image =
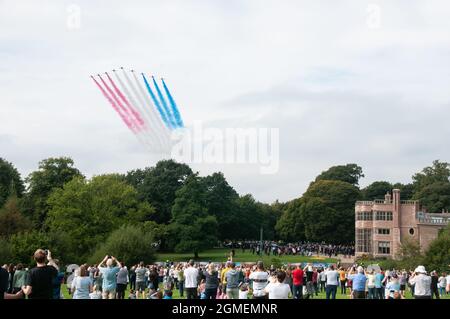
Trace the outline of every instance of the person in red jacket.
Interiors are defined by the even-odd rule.
[[[302,299],[303,297],[303,283],[304,273],[302,269],[300,263],[292,273],[293,283],[293,298],[296,299]]]

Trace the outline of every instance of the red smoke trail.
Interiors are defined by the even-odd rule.
[[[132,124],[124,114],[123,115],[119,108],[115,102],[108,94],[104,89],[92,75],[91,77],[95,83],[101,91],[104,96],[109,102],[114,109],[119,115],[123,121],[127,126],[133,133],[136,133],[136,131],[133,125]]]
[[[104,86],[108,92],[122,111],[126,114],[128,123],[133,126],[136,131],[139,131],[139,127],[136,124],[127,108],[122,104],[115,94],[108,85],[103,79],[100,75],[98,75]]]
[[[145,125],[144,121],[139,113],[128,101],[124,95],[118,88],[115,84],[111,77],[110,77],[108,73],[106,73],[107,76],[109,80],[115,91],[120,98],[125,104],[131,112],[140,126],[143,127],[145,127]]]

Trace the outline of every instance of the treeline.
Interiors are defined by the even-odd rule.
[[[155,166],[131,171],[124,174],[107,174],[87,178],[76,168],[73,159],[63,157],[46,159],[40,162],[38,168],[23,180],[14,165],[0,158],[0,262],[19,262],[28,263],[34,250],[39,247],[48,247],[65,262],[93,262],[106,251],[126,257],[129,263],[145,258],[148,263],[154,259],[154,249],[152,243],[159,242],[161,251],[190,252],[195,255],[223,240],[258,239],[262,226],[265,239],[292,241],[304,240],[346,244],[354,241],[354,205],[356,200],[365,199],[383,198],[385,193],[395,188],[402,189],[402,199],[418,199],[434,213],[450,207],[450,165],[436,160],[433,165],[414,175],[411,184],[393,184],[382,181],[376,182],[363,189],[359,189],[359,179],[364,176],[361,167],[355,164],[335,166],[321,173],[310,185],[302,196],[289,202],[267,204],[258,202],[250,195],[239,195],[220,172],[202,178],[187,165],[168,160],[158,162]]]

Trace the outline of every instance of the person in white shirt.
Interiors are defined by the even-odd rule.
[[[251,273],[249,277],[250,281],[251,279],[253,283],[253,299],[266,299],[266,293],[264,289],[267,285],[269,276],[268,273],[264,270],[264,266],[262,261],[258,261],[257,266],[257,270]]]
[[[447,287],[447,282],[446,273],[442,273],[440,277],[438,279],[438,286],[441,298],[442,297],[445,295],[446,285]]]
[[[284,283],[284,281],[286,277],[286,273],[283,271],[279,271],[276,276],[277,280],[277,281],[273,283],[269,283],[265,288],[265,291],[268,295],[269,299],[288,299],[289,295],[291,291],[289,285]]]
[[[446,277],[446,292],[449,293],[450,293],[450,275],[449,273]]]
[[[194,267],[194,260],[190,260],[188,264],[188,266],[184,271],[185,283],[185,287],[187,299],[197,299],[198,297],[197,291],[198,283],[198,278],[199,274],[198,269]]]
[[[331,295],[331,299],[336,299],[336,295],[337,289],[339,282],[338,277],[339,279],[339,274],[335,269],[334,265],[330,265],[329,270],[325,271],[326,281],[326,299],[330,299],[330,295]]]
[[[424,266],[420,265],[415,269],[414,274],[410,277],[409,282],[411,285],[415,285],[414,291],[414,295],[415,299],[431,299],[431,277],[427,275],[426,271]]]

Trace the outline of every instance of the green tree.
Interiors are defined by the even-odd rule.
[[[19,209],[18,204],[18,200],[16,196],[11,196],[7,201],[3,208],[0,211],[0,237],[9,237],[14,234],[25,231],[31,228],[31,224],[27,218],[23,216]]]
[[[9,242],[10,242],[12,255],[14,256],[14,261],[26,264],[30,266],[34,265],[33,257],[34,253],[37,249],[49,249],[50,243],[49,236],[46,234],[37,230],[29,231],[12,235]],[[54,257],[58,256],[59,252],[55,252],[52,248],[51,250]]]
[[[239,218],[236,200],[240,197],[235,190],[229,185],[222,173],[215,173],[200,180],[205,186],[205,199],[206,211],[208,215],[215,216],[218,223],[218,236],[220,240],[235,238],[239,238],[240,235],[236,226],[239,222]]]
[[[134,265],[142,261],[147,264],[155,262],[155,251],[153,246],[155,234],[144,230],[142,226],[134,225],[122,225],[121,227],[110,234],[103,244],[100,244],[93,255],[90,259],[90,263],[97,263],[103,259],[105,255],[110,255],[114,256],[128,265]]]
[[[419,200],[422,205],[427,208],[429,212],[434,213],[439,213],[443,210],[450,210],[450,182],[436,182],[426,186],[416,193],[415,194],[415,199]]]
[[[384,181],[376,181],[371,184],[362,190],[362,193],[365,200],[369,200],[371,201],[375,199],[383,199],[386,193],[388,192],[390,193],[393,188],[391,183]]]
[[[399,183],[395,183],[392,187],[392,189],[399,189],[401,192],[401,198],[404,200],[409,200],[413,199],[414,191],[414,187],[412,183],[405,184]]]
[[[9,162],[0,157],[0,208],[2,207],[10,196],[14,196],[21,197],[23,194],[25,189],[24,184],[19,173],[15,167]]]
[[[301,197],[290,202],[279,219],[275,227],[278,237],[283,240],[289,242],[301,241],[305,240],[305,226],[302,214],[301,213],[301,207],[303,202]]]
[[[82,175],[79,170],[74,167],[74,162],[71,158],[65,157],[61,157],[57,158],[49,158],[39,162],[39,169],[33,172],[27,177],[26,182],[29,184],[28,189],[28,193],[22,203],[22,207],[26,215],[31,217],[36,224],[39,229],[45,224],[45,220],[49,209],[47,202],[47,199],[54,190],[62,188],[64,184],[70,181],[75,177],[81,177]]]
[[[16,261],[14,258],[12,251],[11,246],[8,240],[4,239],[5,238],[0,238],[0,265],[2,265],[12,263]]]
[[[197,175],[192,175],[188,177],[184,186],[176,192],[176,196],[175,203],[172,210],[172,222],[169,226],[170,235],[169,244],[176,252],[193,252],[197,259],[200,251],[213,247],[217,240],[217,221],[214,216],[208,215],[207,210],[205,197],[206,193],[206,186]]]
[[[335,243],[351,243],[354,239],[354,206],[356,201],[360,196],[360,190],[355,186],[346,182],[334,180],[320,180],[310,186],[303,196],[304,203],[301,207],[301,212],[304,218],[306,238],[311,241],[318,241],[323,240],[326,235],[326,240]]]
[[[156,223],[168,223],[171,219],[171,212],[176,196],[176,191],[180,189],[184,184],[188,176],[193,174],[191,168],[185,164],[178,163],[173,160],[165,160],[157,163],[155,167],[147,168],[143,170],[138,169],[127,173],[126,179],[128,183],[135,187],[138,193],[140,200],[149,202],[155,209],[155,213],[152,218]]]
[[[439,160],[435,160],[431,166],[426,167],[419,173],[413,175],[413,184],[416,192],[420,192],[425,187],[438,182],[445,183],[449,183],[450,173],[450,164],[446,162],[440,162]]]
[[[445,229],[441,231],[437,239],[432,242],[428,248],[425,254],[425,264],[427,267],[427,269],[441,271],[447,271],[450,266],[450,223]]]
[[[117,175],[100,175],[88,180],[78,177],[65,184],[62,189],[57,189],[50,195],[48,202],[50,209],[47,220],[47,226],[51,232],[61,232],[67,234],[71,240],[67,249],[76,251],[79,256],[78,260],[82,261],[89,256],[96,245],[101,242],[115,229],[125,223],[129,224],[138,223],[150,219],[154,211],[148,203],[139,203],[136,190],[125,182]]]
[[[315,182],[322,180],[334,180],[346,182],[351,184],[357,186],[361,177],[364,177],[364,175],[361,167],[356,164],[348,164],[342,165],[334,166],[323,172],[316,178]]]

